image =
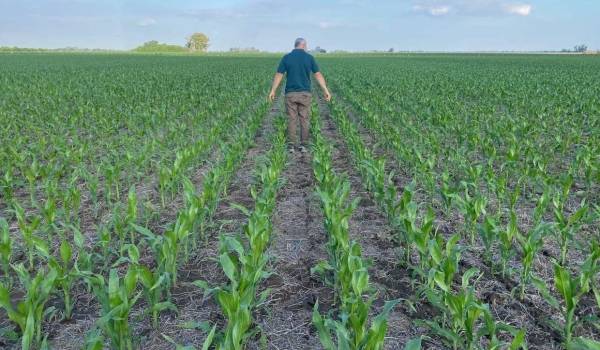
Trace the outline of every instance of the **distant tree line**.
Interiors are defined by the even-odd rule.
[[[95,49],[72,47],[58,48],[54,49],[42,48],[28,48],[18,47],[0,46],[0,52],[114,52],[119,50],[103,49]]]
[[[573,50],[565,49],[561,50],[561,52],[568,52],[583,53],[587,51],[588,49],[587,45],[583,44],[581,45],[576,45]]]
[[[206,52],[209,45],[209,39],[204,33],[193,33],[187,40],[185,46],[181,46],[172,44],[161,43],[155,40],[146,42],[132,50],[134,52],[157,53],[173,53],[196,52]]]

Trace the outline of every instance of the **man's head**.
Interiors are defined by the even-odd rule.
[[[305,50],[307,46],[306,40],[303,38],[300,37],[295,40],[294,47],[296,49],[301,49]]]

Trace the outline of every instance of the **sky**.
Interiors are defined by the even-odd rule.
[[[0,46],[11,46],[45,48],[79,47],[84,48],[130,49],[150,40],[182,45],[192,32],[202,32],[210,36],[210,51],[225,51],[232,47],[252,47],[268,51],[288,51],[296,37],[306,37],[310,47],[318,46],[330,50],[369,51],[389,49],[419,51],[525,51],[558,50],[585,43],[592,49],[600,49],[600,0],[381,0],[377,1],[355,0],[161,0],[0,0]]]

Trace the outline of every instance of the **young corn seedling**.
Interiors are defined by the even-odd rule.
[[[81,205],[81,192],[75,184],[77,179],[73,179],[71,184],[69,186],[69,190],[64,192],[62,200],[63,202],[63,213],[64,219],[66,224],[73,224],[77,225],[79,220],[78,216]]]
[[[34,157],[33,161],[27,166],[22,169],[22,173],[26,178],[29,185],[30,202],[32,207],[36,207],[36,183],[37,179],[41,176],[41,169],[39,163],[35,157]]]
[[[600,245],[594,241],[591,246],[591,251],[581,267],[579,275],[573,275],[568,268],[562,266],[557,262],[554,263],[554,286],[563,300],[561,304],[550,292],[548,288],[542,280],[536,279],[533,282],[549,304],[561,312],[564,318],[563,335],[566,349],[576,348],[573,342],[573,334],[575,326],[581,321],[576,314],[577,307],[583,296],[594,290],[594,285],[596,282],[596,277],[600,272],[600,266],[597,265],[600,258]]]
[[[554,216],[556,223],[554,231],[556,238],[559,243],[561,249],[560,264],[563,265],[566,263],[570,242],[572,242],[580,228],[584,223],[588,209],[588,206],[584,199],[578,209],[574,213],[569,216],[564,215],[564,203],[567,198],[555,197],[553,201],[554,209]]]
[[[35,233],[39,226],[41,221],[39,216],[35,216],[31,219],[26,217],[24,209],[16,203],[14,205],[19,228],[25,245],[28,263],[28,267],[31,272],[34,268],[34,264],[37,251],[45,257],[49,256],[48,242],[37,236]]]
[[[318,309],[318,303],[315,304],[312,321],[318,331],[321,342],[325,349],[332,350],[339,349],[376,350],[383,349],[385,335],[387,331],[387,322],[390,312],[399,300],[388,301],[380,314],[375,317],[369,326],[369,313],[376,295],[371,295],[368,272],[361,255],[360,246],[353,241],[343,258],[346,262],[342,268],[347,271],[339,271],[342,289],[340,293],[341,302],[338,320],[321,316]],[[337,348],[334,344],[334,334]]]
[[[445,216],[449,216],[455,197],[458,193],[458,189],[450,183],[450,175],[447,171],[443,171],[441,179],[441,184],[440,193],[444,207]]]
[[[484,245],[485,250],[484,253],[484,259],[490,266],[493,274],[494,269],[492,255],[493,255],[492,248],[493,244],[498,240],[499,236],[500,229],[497,224],[497,219],[493,216],[487,216],[483,222],[478,225],[478,229],[480,237]]]
[[[173,227],[166,230],[163,235],[156,235],[149,230],[141,226],[133,225],[134,229],[145,237],[154,254],[154,257],[160,276],[164,275],[167,283],[166,289],[170,291],[171,288],[176,285],[177,279],[177,272],[178,260],[182,247],[181,241],[189,235],[189,231],[186,226],[183,219],[184,215],[180,213]]]
[[[177,311],[177,307],[169,300],[163,300],[165,286],[167,286],[167,275],[161,272],[158,268],[153,270],[139,263],[139,258],[140,254],[138,248],[134,245],[130,244],[127,248],[130,266],[135,270],[139,282],[143,288],[143,293],[148,305],[148,310],[151,314],[153,327],[157,330],[158,326],[158,319],[160,312],[168,310]]]
[[[136,223],[138,216],[138,212],[137,208],[138,204],[136,191],[135,186],[131,186],[128,195],[127,208],[125,221],[126,231],[128,231],[130,235],[130,244],[136,244],[135,235],[135,231],[132,226],[132,225]]]
[[[516,231],[516,238],[522,250],[522,267],[520,279],[520,299],[524,300],[526,286],[529,284],[532,279],[532,268],[534,260],[539,251],[542,247],[545,236],[551,228],[551,224],[541,222],[530,230],[525,237],[517,228]]]
[[[411,241],[417,249],[419,256],[419,266],[416,272],[421,276],[422,282],[425,282],[427,278],[427,273],[429,254],[429,242],[432,238],[432,235],[437,236],[434,225],[435,215],[431,208],[428,209],[424,218],[420,226],[416,223],[417,215],[416,206],[411,206],[408,208],[415,208],[409,210],[410,215],[407,215],[405,219],[405,225]]]
[[[51,270],[55,272],[56,276],[55,285],[62,291],[64,304],[64,318],[68,320],[71,318],[74,305],[74,300],[71,299],[71,290],[74,283],[80,275],[76,264],[73,260],[73,248],[68,239],[62,238],[59,247],[59,258],[50,257],[48,261],[48,265]],[[81,237],[78,241],[82,241]]]
[[[8,168],[0,180],[0,185],[1,191],[7,203],[10,204],[13,202],[14,196],[14,183],[15,179],[13,176],[12,169]]]
[[[461,212],[465,217],[467,226],[466,231],[469,235],[472,246],[475,242],[476,225],[480,216],[486,214],[487,199],[482,195],[472,196],[469,192],[469,187],[474,185],[463,182],[462,184],[464,189],[464,197],[457,195],[454,196],[456,202]]]
[[[518,234],[517,217],[516,213],[513,208],[510,213],[509,221],[504,229],[500,229],[498,233],[500,240],[501,276],[506,279],[507,271],[509,276],[511,272],[507,269],[509,260],[515,255],[515,251],[513,245],[516,239]]]
[[[9,281],[10,265],[13,249],[13,242],[11,236],[10,238],[9,226],[6,220],[2,217],[0,217],[0,262],[4,278]]]
[[[454,350],[461,349],[476,349],[479,342],[480,333],[477,327],[479,322],[489,310],[486,305],[481,304],[475,296],[473,288],[469,283],[470,279],[480,272],[475,269],[469,269],[462,277],[462,284],[460,288],[457,292],[450,290],[445,282],[437,285],[441,290],[441,292],[437,292],[433,289],[427,291],[428,300],[435,306],[444,312],[444,319],[441,324],[435,321],[425,321],[426,324],[430,326],[433,331],[448,341]]]
[[[110,339],[112,348],[120,350],[133,350],[133,343],[129,326],[129,313],[143,292],[139,292],[134,295],[138,279],[137,272],[134,268],[129,268],[123,278],[119,277],[118,273],[116,269],[111,269],[109,274],[108,285],[103,276],[95,274],[87,276],[93,288],[93,291],[101,306],[101,317],[96,323]]]
[[[40,270],[33,278],[21,263],[14,268],[26,292],[22,300],[18,302],[16,307],[13,306],[9,290],[4,284],[0,282],[0,307],[5,309],[8,319],[17,325],[20,331],[21,337],[21,346],[22,350],[37,349],[45,342],[42,331],[42,322],[46,315],[52,309],[46,309],[45,305],[52,291],[57,276],[55,271],[51,270],[47,272]]]

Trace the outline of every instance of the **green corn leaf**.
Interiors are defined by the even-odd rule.
[[[225,274],[229,279],[232,283],[237,283],[237,273],[236,264],[231,258],[228,253],[224,253],[220,255],[219,260],[223,270]]]
[[[571,343],[567,345],[567,349],[570,350],[596,350],[600,349],[600,342],[595,340],[590,339],[581,337],[579,337],[574,339]]]
[[[525,335],[526,334],[524,329],[522,329],[517,332],[509,346],[509,350],[527,349],[525,348],[527,348],[526,344]]]
[[[326,350],[335,350],[336,348],[333,342],[333,340],[329,331],[326,327],[325,323],[318,310],[318,306],[319,302],[318,303],[318,299],[313,309],[312,322],[318,332],[321,343]]]
[[[422,337],[418,337],[413,339],[412,339],[405,344],[404,350],[421,350],[422,348]]]
[[[216,331],[216,326],[217,325],[213,326],[203,344],[202,349],[203,350],[209,350],[209,349],[213,342],[215,337]]]

